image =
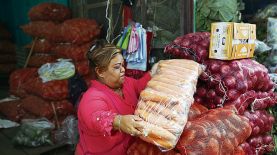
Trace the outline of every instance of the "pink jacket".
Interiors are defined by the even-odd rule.
[[[137,80],[131,78],[125,77],[122,90],[123,92],[124,98],[115,93],[115,92],[105,85],[97,81],[93,80],[90,87],[83,96],[79,105],[78,110],[78,123],[80,138],[79,142],[76,149],[76,153],[79,155],[91,155],[122,155],[126,154],[126,152],[132,140],[133,140],[131,136],[121,132],[113,130],[112,123],[114,119],[115,115],[123,115],[134,114],[135,109],[138,102],[139,95],[141,91],[145,88],[147,83],[151,78],[149,73],[146,73],[141,79]]]

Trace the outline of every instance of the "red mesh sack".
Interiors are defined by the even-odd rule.
[[[28,63],[28,66],[33,67],[41,67],[43,64],[56,62],[57,57],[55,55],[45,54],[35,54],[31,56]]]
[[[209,103],[208,107],[213,108],[217,106],[221,106],[226,103],[231,103],[238,99],[240,95],[252,90],[266,92],[270,91],[273,87],[273,83],[270,79],[268,74],[268,70],[262,65],[253,60],[249,59],[244,59],[240,60],[227,61],[215,60],[209,60],[204,63],[207,67],[206,71],[200,76],[200,80],[198,84],[197,92],[195,96],[195,100],[204,104],[203,101],[207,101]]]
[[[21,107],[20,109],[21,104],[20,100],[16,100],[12,101],[2,102],[0,104],[0,113],[5,116],[10,120],[18,122],[20,121],[22,116],[23,116],[24,112],[25,111],[21,110]]]
[[[19,69],[11,73],[9,80],[9,86],[10,86],[9,90],[11,94],[21,97],[25,97],[27,95],[24,89],[23,88],[24,83],[29,79],[35,77],[33,76],[37,76],[37,69],[35,68],[25,68],[23,69]]]
[[[35,43],[33,50],[34,53],[50,53],[52,52],[52,48],[54,47],[53,43],[52,43],[45,39],[38,39]],[[33,43],[31,43],[27,45],[26,44],[25,48],[31,49]]]
[[[57,32],[62,40],[59,41],[67,43],[80,44],[86,43],[93,40],[94,39],[100,34],[100,28],[98,24],[95,20],[78,18],[76,18],[74,19],[67,20],[63,23],[62,23],[60,28],[58,32]]]
[[[63,5],[56,3],[41,3],[31,8],[28,14],[29,17],[31,21],[52,21],[61,22],[67,19],[71,18],[71,13],[70,9]]]
[[[188,122],[177,145],[178,150],[183,154],[203,154],[207,155],[222,154],[222,155],[227,154],[233,154],[238,146],[242,143],[250,136],[251,132],[251,127],[248,121],[245,117],[237,115],[234,111],[232,106],[232,108],[219,108],[210,110],[204,114],[197,118],[193,120]]]
[[[0,64],[0,73],[3,73],[8,74],[15,70],[16,70],[16,64],[12,63],[13,64],[7,63],[9,64]]]
[[[2,40],[1,42],[0,40],[0,53],[3,54],[10,54],[15,55],[16,53],[16,48],[15,44],[14,44],[11,42],[6,40]]]
[[[252,129],[252,131],[251,135],[254,136],[255,136],[267,133],[267,132],[271,131],[273,125],[275,120],[274,116],[273,116],[266,111],[267,110],[262,110],[250,111],[246,110],[243,115],[247,118],[248,118]]]
[[[135,139],[137,140],[128,148],[127,155],[182,155],[175,150],[171,150],[166,152],[162,152],[162,151],[158,149],[158,147],[154,145],[143,141],[139,139]]]
[[[0,55],[0,62],[4,64],[7,63],[16,63],[16,56],[14,55],[6,54],[2,54],[4,55]]]
[[[187,34],[183,36],[178,37],[170,44],[165,47],[164,52],[169,54],[170,56],[174,58],[178,58],[194,60],[198,62],[202,62],[208,58],[208,54],[210,41],[210,33],[208,32],[195,32],[197,33],[193,33]]]
[[[74,110],[74,108],[72,104],[68,101],[67,100],[57,101],[52,101],[50,102],[42,99],[42,98],[35,96],[29,96],[21,100],[22,106],[22,108],[26,111],[37,116],[41,117],[45,117],[49,119],[50,119],[55,116],[55,112],[57,116],[62,115],[66,115],[73,114]]]
[[[247,141],[240,145],[244,151],[246,155],[260,155],[269,154],[273,151],[276,144],[275,145],[274,140],[272,136],[268,134],[262,134],[264,135],[253,136],[247,139]]]
[[[49,119],[52,118],[53,114],[53,110],[50,104],[47,102],[38,97],[34,96],[27,96],[26,98],[22,99],[21,103],[23,104],[21,105],[24,110],[27,111],[32,114],[41,117],[45,117]]]
[[[67,44],[60,44],[56,46],[53,50],[59,57],[72,59],[74,61],[80,61],[87,60],[86,54],[90,47],[91,43],[88,43],[81,45]]]
[[[52,22],[48,21],[34,21],[36,22],[31,22],[25,25],[21,26],[22,30],[27,34],[33,37],[44,38],[48,39],[49,40],[56,40],[58,38],[57,35],[57,31],[59,26]]]
[[[194,120],[192,119],[196,118],[202,114],[208,111],[208,109],[202,105],[198,103],[194,102],[190,108],[188,116],[188,120]]]
[[[39,77],[35,77],[28,80],[27,81],[24,85],[23,88],[29,93],[34,94],[43,98],[46,100],[50,100],[54,101],[66,99],[67,98],[69,94],[68,89],[68,81],[66,80],[59,80],[51,81],[44,83],[42,83],[42,81]]]
[[[75,64],[75,67],[78,73],[83,76],[86,75],[90,74],[89,73],[89,65],[88,61],[81,61],[73,63]]]

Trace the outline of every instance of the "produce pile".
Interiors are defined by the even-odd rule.
[[[29,67],[16,70],[10,75],[10,94],[21,98],[15,101],[2,102],[0,105],[0,113],[7,117],[9,119],[20,123],[22,119],[31,119],[45,117],[54,124],[56,128],[60,126],[61,123],[67,116],[76,114],[73,105],[77,99],[73,99],[81,88],[87,87],[72,81],[76,80],[76,77],[90,79],[89,70],[86,54],[91,45],[100,33],[100,28],[95,20],[87,19],[71,19],[71,11],[66,7],[60,4],[52,3],[42,3],[32,8],[28,14],[31,21],[29,24],[22,26],[23,31],[34,38],[33,42],[24,47],[30,50],[33,46],[33,51],[27,66]],[[46,63],[56,62],[58,58],[72,59],[78,74],[67,79],[59,80],[52,80],[47,82],[43,82],[38,73],[38,68],[39,68]],[[74,86],[75,90],[71,90]]]
[[[184,129],[176,147],[169,152],[161,153],[153,145],[138,141],[130,147],[128,154],[180,154],[212,154],[245,154],[249,155],[270,153],[274,148],[275,144],[271,132],[273,126],[275,121],[274,114],[276,114],[273,107],[276,107],[277,99],[277,95],[274,91],[275,84],[270,78],[267,68],[254,60],[250,59],[232,60],[233,61],[212,60],[207,58],[209,46],[209,40],[208,33],[202,32],[197,32],[176,38],[172,43],[166,46],[165,51],[174,58],[189,59],[199,62],[204,66],[205,70],[200,76],[197,85],[197,89],[194,95],[194,101],[210,109],[200,113],[188,121]],[[166,89],[169,96],[171,87],[165,87],[161,84],[153,85],[150,80],[149,85],[155,86],[159,92]],[[207,52],[205,57],[201,57],[196,47],[201,48]],[[160,108],[152,108],[151,105],[156,105],[148,101],[144,103],[144,107],[149,107],[154,111]],[[179,72],[175,71],[168,73],[165,78],[169,75],[175,75]],[[171,83],[173,86],[179,77],[178,75]],[[175,90],[173,94],[178,95],[179,91]],[[172,112],[165,117],[171,118]],[[207,35],[207,37],[197,37],[202,35]],[[186,77],[188,74],[182,74],[182,77]],[[163,123],[156,123],[163,127]],[[192,106],[190,111],[195,111]],[[139,103],[138,109],[142,108]],[[207,44],[206,47],[200,44]],[[197,44],[195,48],[191,47]],[[159,93],[153,93],[154,96]],[[160,117],[155,116],[156,119]],[[162,142],[166,141],[165,138]],[[156,143],[153,144],[160,146]],[[171,97],[174,99],[177,97]],[[268,111],[270,108],[270,114]],[[189,113],[189,116],[193,114]]]

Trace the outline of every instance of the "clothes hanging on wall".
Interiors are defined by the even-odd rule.
[[[146,30],[144,29],[140,23],[133,23],[131,24],[130,24],[124,29],[123,34],[118,43],[117,46],[123,49],[123,55],[127,64],[127,69],[131,69],[145,71],[147,70],[147,41],[146,43],[147,35]],[[127,44],[128,42],[128,46],[126,46]]]

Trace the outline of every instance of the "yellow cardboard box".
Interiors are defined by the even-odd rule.
[[[209,58],[216,59],[225,60],[229,60],[253,57],[255,48],[256,30],[256,25],[254,24],[243,23],[223,22],[220,22],[216,23],[212,23],[211,28],[211,37],[209,53]]]

